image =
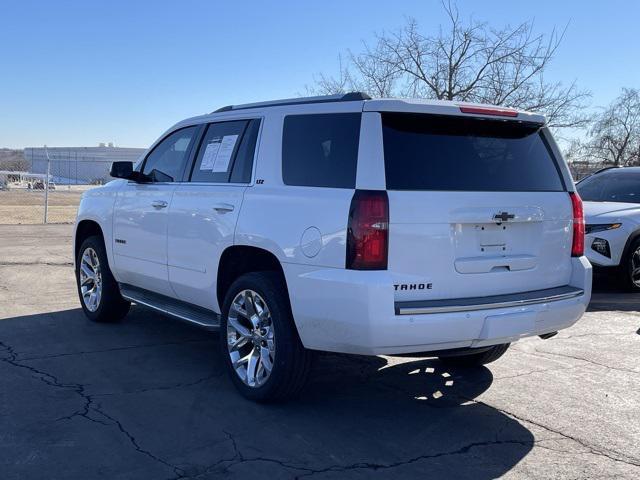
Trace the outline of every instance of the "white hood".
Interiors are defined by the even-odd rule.
[[[640,214],[640,204],[619,202],[596,202],[586,201],[583,203],[584,207],[585,218],[588,224],[591,217],[592,218],[607,214],[611,214],[614,213],[621,216]]]

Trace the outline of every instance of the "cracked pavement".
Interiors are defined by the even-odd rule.
[[[85,320],[77,300],[70,260],[72,227],[68,225],[0,226],[0,469],[2,479],[113,478],[119,479],[310,478],[318,479],[423,478],[640,478],[640,298],[604,286],[595,294],[589,312],[579,323],[550,340],[529,339],[516,343],[503,358],[485,368],[472,371],[447,368],[435,359],[318,355],[309,385],[299,400],[281,405],[255,405],[238,397],[224,371],[217,349],[217,336],[136,306],[121,325],[97,325]]]

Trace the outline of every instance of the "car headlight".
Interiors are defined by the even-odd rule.
[[[587,234],[599,232],[609,230],[617,229],[621,227],[622,223],[615,223],[611,224],[587,224],[585,227],[585,233]]]

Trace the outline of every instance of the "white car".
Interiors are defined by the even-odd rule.
[[[419,100],[372,100],[362,93],[308,98],[227,107],[178,123],[163,134],[138,164],[115,162],[111,172],[117,180],[83,194],[75,230],[75,257],[79,294],[85,314],[94,321],[116,321],[125,316],[132,301],[210,329],[221,329],[221,349],[233,382],[246,398],[263,401],[287,398],[303,388],[314,350],[359,354],[435,356],[458,365],[481,365],[497,359],[519,338],[537,335],[546,338],[576,322],[585,311],[591,295],[591,267],[583,253],[584,239],[582,205],[567,167],[541,115],[490,106]]]
[[[606,168],[578,182],[577,189],[584,202],[586,229],[586,254],[593,266],[614,268],[627,287],[634,291],[640,291],[640,167]]]

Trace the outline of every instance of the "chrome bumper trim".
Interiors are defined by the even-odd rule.
[[[395,315],[415,315],[439,313],[447,313],[473,311],[524,306],[545,303],[553,302],[575,298],[584,295],[584,290],[569,286],[512,294],[456,299],[395,302]]]

